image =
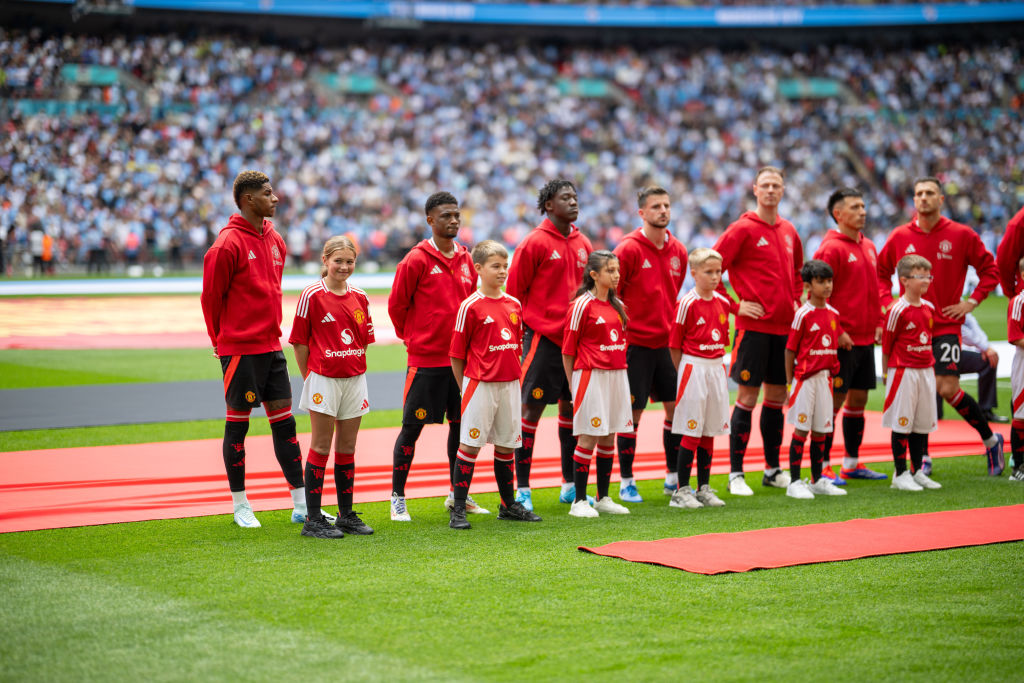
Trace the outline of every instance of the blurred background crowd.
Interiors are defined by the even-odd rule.
[[[689,247],[706,245],[753,202],[750,189],[756,168],[770,163],[785,168],[787,186],[781,212],[796,225],[811,252],[830,225],[825,200],[836,186],[855,186],[866,192],[869,234],[877,240],[912,216],[912,180],[932,174],[944,180],[948,216],[974,226],[993,250],[1004,224],[1024,202],[1024,41],[1004,39],[985,44],[936,43],[925,47],[824,45],[811,51],[753,48],[595,46],[488,43],[469,45],[367,42],[308,50],[217,35],[185,37],[169,34],[89,36],[0,29],[0,228],[7,271],[35,261],[39,269],[104,269],[142,262],[192,270],[234,209],[230,187],[236,172],[249,167],[267,171],[282,202],[275,221],[297,264],[314,258],[328,235],[348,232],[360,242],[363,261],[389,268],[426,232],[422,203],[434,190],[451,190],[463,204],[463,242],[492,237],[513,248],[540,219],[535,194],[548,179],[567,176],[579,186],[581,211],[578,225],[598,245],[612,247],[637,224],[635,191],[648,183],[666,186],[673,200],[673,231]],[[114,79],[75,77],[88,66],[103,67]]]

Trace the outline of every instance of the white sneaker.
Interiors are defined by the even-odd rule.
[[[260,528],[261,524],[254,515],[251,505],[247,502],[234,504],[234,523],[243,528]]]
[[[752,490],[746,483],[742,476],[738,476],[729,480],[729,492],[731,495],[742,496],[750,496],[754,495]]]
[[[822,475],[817,482],[811,483],[808,487],[814,495],[843,496],[847,495],[847,491],[834,485],[831,480]]]
[[[407,510],[406,505],[405,497],[397,494],[393,492],[391,497],[390,512],[390,517],[392,521],[411,522],[411,517]]]
[[[792,481],[786,488],[786,496],[797,499],[814,499],[815,495],[810,486],[806,480],[800,479],[801,480]]]
[[[915,481],[915,477],[907,470],[898,476],[894,476],[892,480],[891,487],[893,489],[908,491],[922,491],[923,487]]]
[[[765,473],[763,477],[762,484],[765,487],[787,488],[791,482],[791,478],[788,472],[780,468],[772,475]]]
[[[592,509],[600,513],[625,515],[630,513],[629,509],[622,505],[614,501],[611,496],[606,496],[596,501]]]
[[[595,517],[599,517],[599,513],[596,509],[596,502],[594,507],[591,506],[588,501],[585,500],[581,501],[574,501],[571,505],[569,511],[570,516],[585,518]]]
[[[688,509],[698,509],[704,507],[703,503],[697,499],[696,494],[690,486],[685,486],[680,488],[672,494],[669,503],[669,507]]]
[[[725,506],[724,501],[717,497],[715,490],[710,488],[710,487],[707,483],[699,488],[696,494],[696,499],[706,507],[720,507]]]
[[[941,484],[932,480],[929,476],[925,474],[923,468],[918,470],[918,472],[913,475],[913,481],[923,488],[926,489],[940,489],[942,488]]]
[[[475,502],[472,497],[467,495],[466,504],[466,510],[467,514],[490,514],[490,511],[482,507]],[[454,507],[454,500],[453,493],[450,492],[444,502],[445,509],[449,511]]]

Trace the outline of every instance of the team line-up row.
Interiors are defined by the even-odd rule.
[[[893,489],[908,491],[941,488],[932,478],[927,435],[937,428],[936,391],[980,434],[990,476],[1003,474],[1004,438],[991,430],[980,406],[959,387],[960,329],[964,317],[1001,282],[1007,294],[1021,290],[1024,209],[1010,222],[995,260],[972,229],[943,217],[942,182],[926,176],[914,183],[915,217],[892,231],[880,252],[861,234],[867,217],[863,193],[846,187],[829,196],[827,211],[836,226],[806,263],[798,232],[777,212],[786,186],[781,168],[759,168],[752,189],[757,205],[726,228],[714,247],[687,251],[668,229],[672,205],[667,190],[652,185],[638,192],[638,226],[613,251],[596,250],[575,224],[579,214],[576,187],[566,179],[551,180],[538,192],[537,207],[544,219],[509,256],[503,246],[488,239],[470,250],[455,241],[461,221],[458,199],[446,191],[431,195],[423,207],[432,236],[413,247],[398,266],[388,302],[388,313],[409,354],[401,427],[393,452],[391,520],[410,521],[404,490],[422,427],[448,419],[449,495],[445,503],[451,528],[468,529],[467,513],[487,513],[468,495],[478,455],[487,442],[494,445],[494,473],[501,501],[497,519],[536,522],[529,481],[537,425],[546,405],[557,404],[562,483],[559,499],[575,518],[630,513],[623,503],[642,502],[632,472],[638,422],[649,401],[664,405],[665,490],[673,508],[725,506],[709,483],[714,436],[729,435],[730,495],[754,495],[742,472],[753,409],[764,389],[759,423],[766,465],[761,482],[799,499],[842,494],[848,479],[889,480],[858,462],[868,392],[876,386],[874,344],[881,344],[885,389],[883,426],[892,430]],[[286,257],[285,244],[270,220],[279,204],[268,175],[243,170],[233,184],[238,209],[205,256],[202,305],[211,341],[222,365],[227,409],[223,455],[238,526],[259,527],[245,493],[245,438],[252,406],[263,403],[270,421],[275,453],[291,490],[294,520],[306,536],[332,538],[373,532],[352,509],[356,439],[362,415],[368,413],[365,350],[375,339],[367,295],[348,283],[359,254],[347,236],[332,236],[323,247],[321,279],[303,290],[289,339],[305,382],[299,405],[310,413],[311,437],[305,465],[296,434],[286,362],[281,347],[281,278]],[[1012,482],[1024,476],[1024,354],[1018,349],[1013,368]],[[339,510],[336,518],[321,509],[324,477],[332,446]],[[845,451],[838,474],[828,464],[836,419],[842,407]],[[1009,341],[1024,347],[1021,294],[1009,306]],[[785,420],[794,426],[787,473],[779,464]],[[620,468],[619,501],[608,495],[616,451]],[[969,265],[980,281],[966,300],[961,296]],[[724,363],[731,314],[736,322],[729,371]],[[809,436],[810,478],[800,478],[804,447]],[[596,460],[596,497],[586,495],[591,463]],[[727,374],[739,388],[730,415]],[[687,263],[695,286],[680,298]],[[901,297],[891,296],[892,273],[899,277]],[[721,280],[726,271],[737,299],[732,299]]]

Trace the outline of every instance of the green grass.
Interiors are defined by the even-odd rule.
[[[667,508],[658,482],[640,482],[647,503],[634,505],[632,515],[580,521],[568,517],[551,489],[536,493],[540,525],[512,524],[474,515],[470,532],[449,531],[438,499],[411,501],[412,524],[390,523],[384,503],[358,506],[377,534],[331,542],[302,538],[284,511],[260,513],[263,530],[241,530],[223,516],[0,535],[0,680],[212,679],[476,680],[490,681],[596,677],[629,680],[677,680],[687,670],[705,680],[1017,680],[1024,601],[1013,570],[1024,565],[1023,542],[708,577],[580,553],[577,546],[951,509],[1021,503],[1024,487],[984,477],[979,457],[938,459],[935,478],[946,486],[936,493],[900,494],[879,483],[853,482],[848,497],[797,502],[777,490],[761,490],[748,500],[728,497],[725,509],[686,511]],[[483,493],[477,500],[494,510],[497,496]],[[479,468],[477,477],[490,478],[489,466]]]

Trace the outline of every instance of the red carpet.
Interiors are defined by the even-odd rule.
[[[857,519],[839,522],[702,535],[642,542],[630,541],[615,542],[595,548],[579,547],[585,551],[606,556],[676,568],[699,574],[714,574],[855,559],[859,558],[1024,540],[1024,504],[1000,507],[937,512],[873,519]]]
[[[0,533],[18,531],[230,513],[230,501],[223,469],[220,438],[197,441],[9,452],[0,454]],[[361,502],[388,500],[390,493],[392,448],[398,429],[362,430],[357,445],[355,500]],[[247,438],[247,491],[255,510],[284,509],[292,504],[274,455],[270,436]],[[444,455],[447,427],[430,425],[422,432],[406,492],[412,498],[447,494],[447,462]],[[661,442],[662,413],[651,413],[641,422],[634,473],[639,480],[663,477],[664,461]],[[561,483],[555,418],[541,420],[531,482],[534,488],[552,487]],[[929,443],[932,457],[983,453],[976,433],[962,421],[943,422]],[[890,460],[889,433],[880,427],[880,414],[869,414],[861,460],[866,463]],[[496,491],[489,461],[492,451],[488,447],[473,482],[473,492]],[[749,473],[763,468],[763,450],[755,427],[744,464]],[[727,438],[717,438],[712,473],[728,473]],[[323,497],[330,506],[336,497],[331,466]],[[309,442],[308,434],[299,436],[304,452]],[[836,452],[841,452],[842,433],[836,435]],[[993,424],[1008,437],[1007,428]],[[979,473],[984,467],[983,458],[978,459]]]

